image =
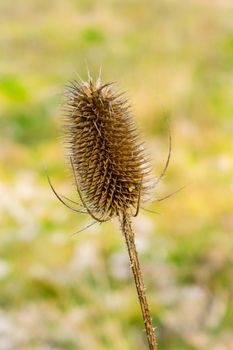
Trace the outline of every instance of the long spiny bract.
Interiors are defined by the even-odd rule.
[[[141,201],[146,197],[150,180],[150,165],[146,158],[143,144],[140,141],[138,133],[130,112],[128,103],[126,99],[112,90],[112,84],[106,84],[102,85],[98,83],[94,84],[90,79],[88,82],[74,82],[67,88],[67,93],[66,136],[68,143],[68,153],[73,162],[75,175],[86,206],[91,210],[97,212],[100,217],[107,218],[114,216],[119,216],[122,211],[129,211],[132,215],[137,209],[139,195]]]

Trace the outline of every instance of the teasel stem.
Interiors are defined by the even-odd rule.
[[[125,238],[132,270],[137,292],[140,305],[145,326],[148,344],[150,350],[157,350],[157,345],[155,332],[155,328],[153,327],[152,320],[147,300],[146,293],[144,285],[137,251],[135,243],[135,236],[132,228],[130,214],[129,216],[126,210],[120,216],[120,220],[122,232]]]

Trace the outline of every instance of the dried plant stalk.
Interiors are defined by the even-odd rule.
[[[121,219],[121,226],[123,234],[124,234],[130,260],[138,296],[143,317],[149,346],[149,350],[153,350],[157,349],[157,346],[155,334],[155,330],[153,326],[147,301],[145,289],[142,276],[136,247],[135,243],[134,234],[133,230],[132,230],[130,217],[125,213],[123,213]]]
[[[149,310],[135,243],[133,231],[131,227],[131,216],[137,216],[141,202],[145,200],[151,185],[150,181],[151,167],[146,157],[144,147],[140,140],[137,129],[131,115],[127,99],[113,90],[112,84],[101,84],[100,79],[94,84],[90,78],[88,82],[74,82],[68,87],[67,92],[65,135],[68,147],[68,151],[75,179],[76,187],[82,203],[79,208],[69,207],[74,210],[89,213],[94,220],[98,222],[106,221],[115,216],[119,217],[122,231],[125,237],[134,278],[146,330],[147,338],[150,350],[157,350],[156,339]],[[69,205],[52,189],[64,205]]]

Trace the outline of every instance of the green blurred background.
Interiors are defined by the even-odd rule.
[[[185,189],[165,201],[146,207],[159,212],[158,216],[142,210],[134,222],[138,247],[150,304],[161,350],[233,350],[233,131],[232,95],[233,38],[232,31],[233,4],[226,0],[155,1],[139,0],[79,0],[38,0],[24,1],[0,0],[0,165],[0,350],[7,350],[93,350],[146,350],[147,346],[140,312],[123,239],[117,221],[95,226],[77,235],[72,234],[92,221],[87,216],[72,213],[58,202],[50,190],[43,169],[43,161],[47,164],[52,181],[59,192],[77,200],[71,177],[67,172],[61,135],[61,113],[64,86],[79,74],[86,80],[86,61],[93,76],[97,76],[101,64],[103,81],[117,81],[119,90],[126,90],[132,104],[135,117],[144,134],[152,160],[155,178],[160,174],[166,159],[168,148],[168,123],[172,134],[172,159],[165,178],[156,189],[155,196],[161,197],[183,185],[187,185]]]

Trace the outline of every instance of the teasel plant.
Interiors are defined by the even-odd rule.
[[[95,83],[88,73],[88,78],[86,82],[80,79],[69,83],[66,90],[64,107],[65,111],[64,138],[71,170],[73,174],[75,186],[79,196],[80,202],[74,201],[63,195],[58,194],[51,182],[50,178],[47,172],[48,180],[52,190],[58,199],[67,207],[75,212],[88,214],[94,220],[86,228],[96,223],[103,223],[114,217],[119,217],[120,227],[126,242],[129,258],[144,322],[147,339],[150,350],[157,350],[156,332],[153,326],[135,242],[135,234],[132,227],[132,218],[138,215],[140,208],[145,209],[143,203],[147,202],[153,188],[163,177],[168,167],[171,151],[171,137],[169,144],[169,153],[161,175],[153,181],[151,162],[146,153],[145,147],[132,116],[130,104],[125,96],[114,89],[114,83],[102,84],[100,76]],[[160,201],[170,196],[167,196],[154,201]]]

